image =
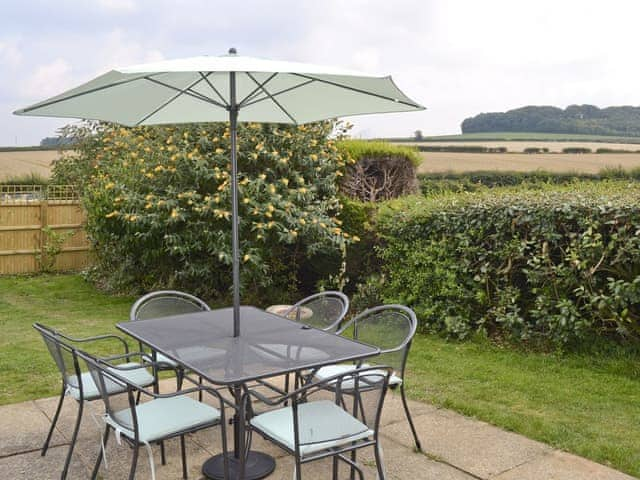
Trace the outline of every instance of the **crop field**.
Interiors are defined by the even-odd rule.
[[[588,148],[594,152],[598,149],[605,149],[616,150],[626,152],[640,152],[640,144],[636,144],[605,142],[547,141],[488,141],[445,141],[431,142],[427,141],[419,142],[404,142],[400,145],[414,146],[435,147],[445,147],[450,146],[456,148],[470,146],[470,147],[479,146],[491,148],[506,148],[508,152],[519,153],[523,152],[526,148],[546,148],[551,153],[561,153],[564,148]]]
[[[549,141],[554,142],[558,141],[612,143],[635,144],[640,144],[640,137],[625,137],[596,135],[576,134],[552,133],[524,132],[488,132],[484,133],[473,133],[450,135],[445,135],[424,137],[423,142],[434,142],[497,141]],[[414,142],[414,138],[389,138],[388,141],[395,142]]]
[[[59,156],[58,150],[45,150],[43,151],[0,151],[0,181],[11,177],[27,175],[31,173],[36,173],[44,177],[50,176],[51,162]]]
[[[495,170],[500,171],[517,171],[522,172],[540,170],[556,172],[597,173],[606,168],[622,168],[626,170],[640,167],[640,153],[588,154],[566,154],[558,153],[536,154],[512,153],[464,153],[442,152],[422,152],[424,161],[418,168],[418,173],[427,173],[481,171]]]

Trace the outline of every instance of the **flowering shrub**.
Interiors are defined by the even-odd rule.
[[[84,204],[88,213],[87,230],[95,251],[99,276],[118,289],[135,287],[145,290],[163,287],[181,288],[208,297],[225,297],[231,286],[231,229],[230,136],[226,124],[123,128],[111,125],[89,124],[79,136],[84,138],[76,155],[58,162],[55,173],[59,181],[72,181],[88,175],[84,188]],[[311,254],[341,252],[352,239],[341,227],[337,183],[345,168],[345,161],[330,136],[336,126],[332,121],[299,126],[240,124],[238,133],[241,269],[244,302],[279,301],[297,289],[300,271]],[[86,128],[95,130],[87,136]]]

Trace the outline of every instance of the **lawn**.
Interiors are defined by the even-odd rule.
[[[461,343],[448,342],[434,336],[417,336],[409,360],[407,377],[409,393],[413,398],[443,406],[610,466],[640,477],[640,431],[638,427],[640,416],[640,356],[618,351],[595,357],[586,354],[560,355],[521,352],[495,346],[485,341]]]
[[[585,354],[563,355],[518,352],[481,341],[462,343],[449,342],[434,336],[417,336],[409,359],[408,386],[411,397],[446,407],[611,466],[640,477],[640,428],[640,357],[620,351],[595,357]],[[77,335],[87,335],[114,331],[114,323],[127,319],[133,298],[109,296],[98,292],[78,275],[44,275],[31,277],[0,277],[0,324],[3,334],[0,340],[0,405],[59,394],[59,377],[42,341],[31,327],[32,322],[38,321]]]

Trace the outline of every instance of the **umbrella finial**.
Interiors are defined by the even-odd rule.
[[[237,53],[237,51],[235,47],[233,47],[229,49],[228,54],[232,55],[236,55]]]

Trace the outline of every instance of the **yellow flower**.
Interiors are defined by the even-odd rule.
[[[147,203],[144,208],[148,210],[148,209],[152,208],[152,204],[151,203]]]
[[[156,172],[160,172],[165,169],[164,168],[162,165],[159,165],[155,167],[154,171]]]
[[[149,172],[145,174],[145,176],[151,179],[152,178],[154,178],[154,174],[151,172]]]
[[[357,236],[355,234],[352,238],[353,241],[355,242],[359,242],[360,240],[361,239]]]
[[[115,210],[111,212],[110,213],[105,215],[106,218],[111,218],[118,215],[120,213],[116,210]]]
[[[275,207],[271,204],[270,203],[267,207],[268,211],[271,212],[275,211]]]
[[[153,194],[149,194],[145,196],[145,200],[149,201],[154,198],[154,195]]]
[[[220,148],[216,148],[215,153],[217,154],[221,154],[225,152],[224,149]]]
[[[243,262],[247,262],[251,258],[249,254],[245,254],[243,257]]]
[[[129,221],[131,222],[135,222],[138,218],[138,216],[136,215],[130,215],[129,217]]]
[[[312,154],[311,153],[310,158],[312,161],[316,161],[318,160],[318,156],[316,154]]]
[[[251,153],[252,158],[255,160],[259,159],[258,158],[258,154],[256,153]]]
[[[242,202],[245,204],[248,204],[250,202],[249,198],[243,198]]]
[[[281,179],[281,182],[286,186],[288,185],[289,181],[290,180],[286,178],[282,178],[284,179]]]
[[[271,184],[269,186],[269,191],[271,194],[275,194],[276,193],[276,189],[275,185]]]
[[[301,225],[305,225],[306,223],[306,222],[302,217],[301,219],[300,217],[299,222]]]
[[[266,174],[263,173],[259,175],[259,177],[261,180],[265,180],[266,178]]]
[[[294,237],[297,237],[298,234],[297,231],[293,230],[289,230],[289,234]]]
[[[164,200],[159,200],[157,203],[158,206],[161,207],[165,205],[166,203],[166,201]]]
[[[108,190],[113,189],[115,187],[115,183],[114,182],[110,182],[105,185],[105,189]]]
[[[302,187],[298,189],[299,192],[304,194],[305,192],[306,194],[307,190],[305,187]]]
[[[179,214],[178,213],[176,209],[173,209],[170,215],[171,218],[177,218]]]

